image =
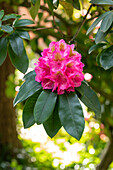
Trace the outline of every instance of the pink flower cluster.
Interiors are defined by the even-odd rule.
[[[66,44],[64,40],[62,38],[60,41],[56,42],[51,42],[49,46],[49,48],[43,50],[42,54],[41,52],[42,57],[38,58],[40,59],[35,64],[36,67],[35,68],[36,75],[35,79],[37,82],[41,82],[43,89],[52,89],[52,92],[56,90],[59,95],[64,93],[66,89],[67,92],[73,92],[75,91],[75,87],[79,87],[84,78],[84,76],[82,72],[83,70],[84,64],[80,61],[81,59],[81,54],[80,54],[76,51],[74,51],[74,44],[70,45]]]

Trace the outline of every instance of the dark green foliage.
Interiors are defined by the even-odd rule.
[[[109,69],[109,68],[113,67],[113,46],[110,47],[103,51],[101,55],[100,56],[100,63],[105,70]]]
[[[36,102],[34,109],[34,114],[35,122],[38,124],[43,123],[49,118],[52,113],[54,109],[57,98],[57,94],[47,90],[48,91],[42,91],[42,92],[39,96]]]
[[[66,94],[66,93],[62,95],[59,96],[59,115],[61,123],[66,131],[72,136],[78,140],[80,140],[81,137],[84,129],[84,125],[85,125],[83,113],[82,108],[80,104],[76,94],[74,92],[72,93]]]
[[[22,19],[20,20],[16,20],[13,25],[15,27],[21,27],[33,24],[35,23],[31,20],[27,19]]]
[[[98,98],[96,94],[90,87],[90,86],[83,82],[82,81],[82,85],[78,88],[75,89],[81,94],[79,97],[82,102],[88,107],[95,112],[96,116],[99,117],[100,117],[101,113],[101,108]]]
[[[7,56],[7,51],[8,39],[9,38],[5,37],[1,39],[0,40],[0,65],[3,64],[3,63]]]
[[[54,109],[54,110],[52,114],[47,120],[47,121],[44,122],[43,125],[47,133],[51,138],[55,136],[61,127],[62,126],[60,121],[58,111],[59,111],[58,109],[58,105],[57,101]]]

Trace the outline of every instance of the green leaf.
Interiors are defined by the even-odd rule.
[[[5,15],[2,20],[3,21],[9,20],[10,19],[18,19],[22,16],[21,15],[15,14],[7,14],[9,15]]]
[[[36,5],[32,5],[30,10],[30,14],[33,19],[35,19],[35,18],[38,13],[38,11],[40,7],[40,0],[39,0],[34,4]]]
[[[60,0],[59,2],[63,7],[66,14],[71,18],[73,13],[73,8],[72,4],[67,2],[63,0]]]
[[[26,72],[28,68],[29,62],[25,49],[24,49],[22,54],[19,56],[16,55],[13,51],[10,45],[9,44],[8,51],[9,55],[13,65],[21,72],[23,73],[27,73]]]
[[[42,92],[39,96],[35,105],[34,112],[34,114],[35,122],[39,124],[42,123],[43,123],[49,118],[52,113],[54,109],[57,97],[57,94],[52,92],[48,90],[46,91],[42,91]]]
[[[110,47],[103,51],[101,55],[100,56],[100,63],[105,70],[109,69],[109,68],[113,67],[113,46]]]
[[[17,56],[21,56],[23,52],[24,48],[24,46],[22,38],[20,38],[18,34],[16,33],[18,32],[15,32],[9,36],[9,41],[12,48],[12,49]]]
[[[7,49],[8,41],[7,37],[3,37],[5,38],[0,39],[0,65],[2,65],[5,60],[7,56]]]
[[[110,13],[112,12],[109,11],[107,12],[106,12],[99,16],[93,23],[89,28],[87,31],[86,35],[88,35],[96,26],[104,17]]]
[[[96,45],[97,44],[103,42],[105,42],[105,36],[106,36],[108,32],[103,33],[105,32],[103,32],[99,29],[96,35],[95,40]]]
[[[25,74],[25,77],[24,75],[23,80],[30,80],[34,79],[35,80],[36,73],[34,69],[33,71],[28,72],[30,73]]]
[[[32,4],[35,5],[37,1],[40,1],[38,0],[31,0]]]
[[[112,12],[108,14],[103,20],[101,24],[101,27],[100,28],[102,32],[106,32],[111,26],[113,22],[113,12]]]
[[[1,36],[5,33],[4,32],[0,30],[0,37],[3,37]]]
[[[16,32],[20,37],[21,38],[25,39],[30,40],[30,37],[28,32],[26,31],[17,30]]]
[[[0,10],[0,18],[1,20],[4,15],[4,10]]]
[[[53,16],[53,11],[54,7],[53,2],[52,0],[46,0],[47,3],[50,11],[51,11],[51,12]]]
[[[80,10],[80,5],[79,0],[66,0],[67,2],[72,4],[73,7],[79,10]]]
[[[2,21],[0,21],[0,29],[2,25]]]
[[[83,132],[85,123],[83,113],[82,108],[78,99],[77,95],[73,92],[74,93],[68,93],[70,94],[64,93],[63,95],[59,95],[59,115],[61,123],[64,128],[67,132],[68,133],[72,136],[78,140],[80,140],[81,137]]]
[[[15,21],[13,26],[16,27],[21,27],[33,24],[35,23],[31,20],[27,19],[20,19],[22,20],[17,20]]]
[[[34,123],[35,125],[34,114],[33,113],[35,104],[39,95],[41,91],[39,89],[39,91],[35,93],[35,94],[28,98],[28,99],[25,104],[23,111],[23,115],[22,116],[23,120],[24,128],[28,128],[32,126]]]
[[[33,80],[25,81],[20,88],[18,93],[14,100],[13,105],[14,103],[14,106],[19,103],[22,102],[31,96],[36,92],[42,89],[42,88],[41,84],[35,81],[35,79]]]
[[[1,28],[1,30],[5,32],[10,33],[14,30],[13,29],[11,26],[7,25],[2,25]]]
[[[76,87],[76,89],[79,93],[81,88],[81,92],[83,89],[84,93],[82,93],[80,97],[79,97],[82,102],[93,111],[94,111],[97,117],[99,117],[101,113],[101,108],[100,103],[96,94],[90,87],[90,85],[89,87],[86,83],[82,82],[81,86],[78,88],[80,88],[79,91]]]
[[[61,127],[62,126],[59,118],[58,111],[58,103],[56,103],[54,110],[52,114],[46,122],[45,121],[43,125],[45,129],[45,130],[50,137],[53,138],[57,133]]]
[[[104,5],[113,5],[113,1],[111,0],[92,0],[89,2],[93,4]]]
[[[100,44],[96,44],[91,47],[88,52],[89,54],[98,49],[99,48],[103,47],[104,46],[108,44],[104,43],[98,43]]]

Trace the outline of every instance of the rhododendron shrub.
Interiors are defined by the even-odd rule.
[[[41,55],[42,55],[35,64],[35,69],[24,76],[25,81],[21,87],[20,86],[19,92],[16,97],[14,101],[14,105],[23,101],[26,100],[26,102],[23,111],[23,120],[24,128],[29,128],[35,123],[39,124],[43,124],[44,127],[47,133],[51,138],[54,137],[61,127],[63,126],[66,132],[78,140],[80,140],[84,129],[85,123],[82,107],[80,103],[80,100],[87,106],[91,109],[98,115],[100,114],[100,106],[99,101],[95,93],[89,86],[84,79],[83,69],[84,65],[81,61],[81,54],[74,50],[74,44],[70,45],[66,44],[64,40],[61,40],[57,42],[51,42],[48,48],[44,49]]]
[[[43,56],[39,58],[39,59],[35,65],[36,78],[34,79],[38,82],[41,82],[43,89],[52,89],[52,93],[53,92],[56,90],[59,95],[64,93],[65,91],[68,92],[73,92],[75,91],[75,87],[77,87],[81,86],[81,82],[84,80],[83,69],[84,64],[81,61],[81,54],[80,54],[76,51],[74,51],[74,44],[70,45],[66,44],[64,40],[63,39],[57,42],[51,42],[49,46],[49,48],[45,49],[44,50],[41,54]]]

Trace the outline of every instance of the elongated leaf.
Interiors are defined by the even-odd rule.
[[[100,63],[105,70],[109,69],[109,68],[113,67],[113,46],[110,47],[105,50],[103,50],[105,51],[101,53],[100,58]]]
[[[74,93],[68,93],[70,94],[64,93],[64,94],[59,96],[59,115],[61,123],[64,128],[67,132],[68,133],[72,136],[78,140],[80,140],[81,137],[83,132],[85,123],[83,113],[82,108],[79,102],[77,95],[73,92]]]
[[[113,5],[113,1],[111,0],[91,0],[90,2],[94,4],[103,5]]]
[[[58,111],[58,103],[56,103],[54,110],[52,114],[47,121],[45,121],[43,125],[47,133],[51,138],[55,136],[61,127],[62,126],[59,118]]]
[[[28,128],[32,126],[34,123],[35,125],[34,114],[33,113],[35,104],[39,95],[41,91],[39,89],[39,91],[35,93],[35,94],[28,98],[28,99],[25,104],[23,111],[23,115],[22,116],[23,120],[24,128]]]
[[[4,15],[4,10],[0,10],[0,18],[1,20]]]
[[[71,18],[73,13],[73,8],[72,4],[67,2],[63,0],[60,0],[59,2],[63,7],[66,14]]]
[[[30,40],[30,37],[28,32],[26,31],[17,30],[16,33],[17,31],[17,33],[20,37],[21,38],[25,39]]]
[[[0,39],[0,65],[2,65],[5,60],[7,56],[7,47],[8,41],[7,37],[3,37],[5,38]]]
[[[0,21],[0,29],[2,25],[2,21]]]
[[[24,48],[24,46],[22,38],[20,38],[18,34],[16,33],[18,32],[15,32],[9,36],[9,41],[12,48],[12,49],[17,56],[21,56],[23,52]]]
[[[21,15],[15,14],[8,14],[4,16],[2,20],[3,21],[4,21],[11,19],[17,19],[21,17]]]
[[[86,83],[82,82],[81,86],[80,87],[83,91],[84,89],[84,93],[82,93],[80,97],[79,97],[82,102],[88,107],[95,112],[96,116],[99,117],[100,117],[101,112],[101,108],[100,103],[96,94]],[[80,88],[79,90],[76,88],[77,91],[80,92]]]
[[[96,45],[97,44],[103,42],[105,42],[105,36],[106,36],[108,32],[103,33],[105,32],[103,32],[99,29],[96,35],[95,40]]]
[[[42,89],[41,83],[40,85],[39,83],[34,80],[36,79],[29,81],[25,81],[20,88],[18,93],[14,100],[13,105],[14,103],[14,106],[19,103],[25,100],[31,96],[36,92]]]
[[[35,105],[34,112],[34,114],[35,122],[39,124],[42,123],[43,123],[49,118],[52,113],[54,109],[57,97],[57,94],[47,90],[48,91],[43,91],[39,96]]]
[[[108,44],[104,43],[98,43],[100,44],[96,44],[91,47],[88,52],[89,54],[98,49],[99,48],[103,47],[104,46]]]
[[[16,20],[14,23],[14,27],[22,27],[28,25],[34,24],[35,23],[31,20],[27,19],[23,19],[19,20]]]
[[[101,31],[106,32],[111,26],[113,22],[113,12],[112,12],[108,14],[103,20],[101,24],[101,28],[100,26]]]
[[[53,2],[52,0],[46,0],[47,3],[50,11],[51,11],[51,12],[53,16],[53,11],[54,7]]]
[[[19,56],[16,55],[13,51],[10,45],[9,44],[8,51],[9,55],[13,65],[20,71],[23,73],[27,73],[26,72],[28,68],[29,62],[25,49],[24,49],[22,54]]]
[[[24,76],[23,79],[26,80],[30,80],[34,79],[35,80],[36,73],[34,69],[33,71],[31,71]]]
[[[0,37],[5,33],[2,31],[0,31]]]
[[[10,33],[14,30],[13,29],[11,26],[7,25],[2,25],[1,28],[1,30],[5,32]]]
[[[31,16],[34,20],[35,18],[38,13],[38,11],[40,7],[40,0],[39,0],[34,4],[36,5],[32,5],[30,11]]]
[[[107,12],[106,12],[99,16],[93,23],[89,28],[87,31],[86,35],[88,35],[96,26],[104,17],[110,13],[112,12],[109,11]]]

